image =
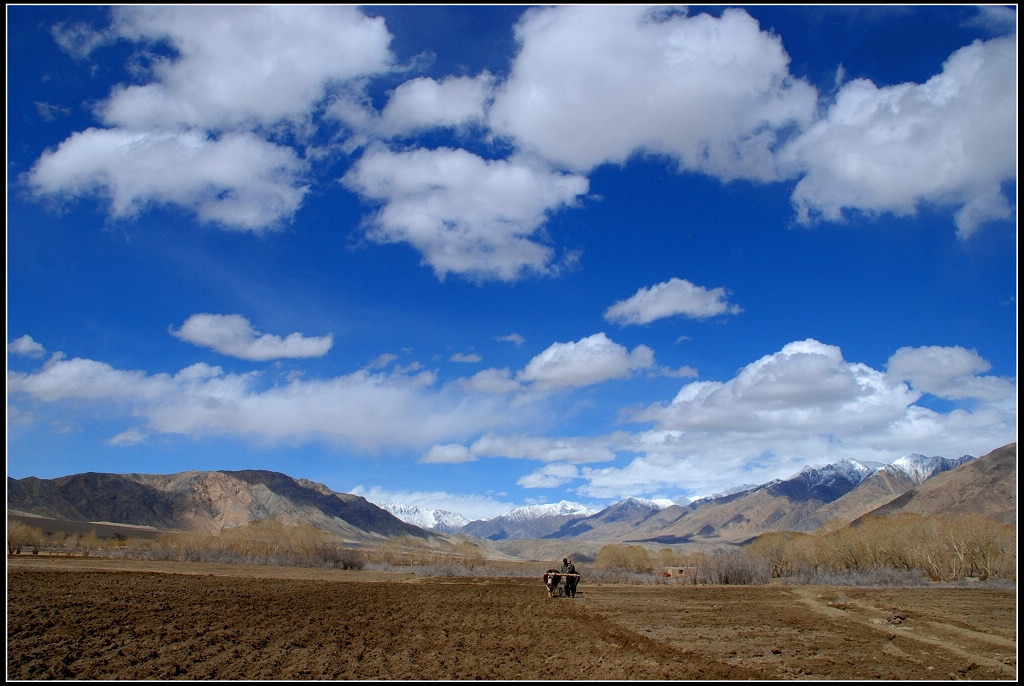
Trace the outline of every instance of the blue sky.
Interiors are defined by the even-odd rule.
[[[1017,63],[1014,6],[637,7],[629,6],[7,6],[7,467],[9,477],[228,469],[271,469],[368,498],[489,517],[523,505],[570,500],[597,507],[630,496],[684,501],[848,458],[888,463],[906,454],[978,456],[1017,439]]]

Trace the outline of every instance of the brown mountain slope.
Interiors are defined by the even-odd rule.
[[[888,503],[867,513],[876,516],[886,516],[907,512],[928,516],[944,513],[975,513],[984,515],[1002,523],[1016,525],[1017,517],[1017,443],[1012,443],[948,472],[940,473]]]
[[[802,531],[811,532],[824,527],[835,528],[844,526],[868,512],[884,505],[916,486],[915,482],[906,474],[883,470],[873,475],[849,493],[830,503],[824,504],[802,522]]]
[[[7,506],[9,511],[19,511],[56,519],[83,522],[108,522],[152,527],[162,530],[195,530],[215,533],[225,528],[273,518],[286,525],[310,524],[353,540],[369,540],[405,535],[421,538],[434,537],[432,533],[403,521],[358,496],[333,492],[324,485],[274,472],[258,470],[237,471],[193,471],[170,474],[115,474],[85,473],[50,480],[31,477],[19,480],[8,478]]]
[[[799,475],[790,480],[762,486],[734,495],[680,507],[670,507],[633,525],[625,540],[636,542],[676,544],[739,544],[771,531],[791,531],[814,532],[825,526],[832,527],[845,525],[870,512],[880,513],[880,509],[894,503],[892,513],[904,511],[901,497],[911,498],[921,512],[964,512],[981,513],[1007,523],[1016,522],[1016,444],[1010,444],[987,455],[931,477],[916,489],[913,478],[894,470],[882,470],[861,482],[846,493],[828,503],[828,491],[820,489],[813,478],[806,481]],[[581,540],[622,539],[624,532],[595,526],[580,536]]]
[[[683,515],[659,532],[645,529],[642,535],[635,538],[668,543],[674,542],[741,543],[767,531],[788,530],[800,530],[800,523],[813,514],[823,503],[819,500],[796,500],[777,494],[766,488],[760,488],[739,498],[708,502],[693,509],[683,508]]]

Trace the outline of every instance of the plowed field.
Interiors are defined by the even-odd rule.
[[[877,589],[769,585],[759,587],[596,584],[583,579],[576,599],[549,598],[540,579],[418,577],[414,575],[221,565],[8,557],[7,602],[7,679],[12,680],[80,679],[281,680],[317,679],[470,680],[835,680],[1016,679],[1016,590],[927,588]]]

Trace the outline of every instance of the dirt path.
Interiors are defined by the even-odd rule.
[[[814,587],[640,586],[582,583],[576,599],[550,599],[539,579],[431,578],[400,574],[153,562],[132,572],[120,561],[8,561],[8,679],[461,679],[540,680],[962,679],[1016,680],[1016,591],[969,589],[843,589]],[[898,609],[908,613],[900,625],[885,621]]]

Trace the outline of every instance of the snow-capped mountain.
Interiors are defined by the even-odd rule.
[[[670,499],[649,499],[634,497],[631,496],[618,504],[627,503],[634,504],[653,509],[663,509],[670,506],[676,505],[678,504]]]
[[[506,514],[486,520],[472,521],[459,532],[478,537],[497,540],[513,538],[542,538],[559,529],[568,521],[589,516],[596,511],[579,503],[566,501],[550,504],[534,505],[517,508]]]
[[[910,453],[889,464],[849,459],[819,467],[806,466],[800,472],[789,479],[771,484],[782,491],[792,491],[798,489],[828,502],[850,490],[880,472],[886,472],[892,475],[901,475],[910,479],[914,484],[918,484],[940,472],[946,471],[976,458],[968,455],[955,459],[935,456],[929,457],[915,453]]]
[[[681,507],[688,511],[713,505],[718,509],[730,503],[740,506],[744,499],[784,498],[790,504],[776,514],[779,523],[788,522],[795,528],[814,526],[819,522],[810,511],[801,513],[801,503],[817,502],[818,506],[834,503],[878,475],[897,478],[905,489],[921,483],[938,473],[952,469],[975,458],[968,455],[955,459],[910,453],[889,464],[848,459],[820,466],[806,466],[789,479],[775,479],[760,485],[740,486],[717,495],[700,498],[681,505],[670,500],[629,497],[603,508],[594,508],[570,501],[519,507],[497,517],[471,521],[458,513],[398,504],[386,504],[381,507],[405,522],[430,530],[446,533],[461,533],[493,540],[532,538],[562,538],[594,534],[609,527],[636,526],[666,526],[670,523],[665,518],[671,506]],[[750,513],[743,518],[753,524]]]
[[[460,514],[444,510],[423,508],[417,505],[411,506],[394,503],[389,503],[379,506],[404,522],[426,529],[447,533],[452,533],[456,532],[469,523],[468,519]]]
[[[701,496],[690,499],[688,503],[684,502],[678,503],[682,506],[689,504],[698,504],[711,501],[717,499],[722,498],[749,491],[765,486],[766,484],[759,485],[755,484],[744,484],[739,486],[734,487],[706,496]]]
[[[898,459],[889,465],[883,465],[882,470],[898,471],[906,475],[919,484],[940,472],[947,471],[975,459],[972,455],[966,455],[956,459],[952,459],[941,457],[928,457],[914,452]]]
[[[599,510],[587,507],[579,503],[564,500],[556,503],[525,506],[516,508],[500,516],[510,522],[523,522],[536,519],[569,515],[586,516],[594,513]]]

